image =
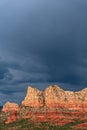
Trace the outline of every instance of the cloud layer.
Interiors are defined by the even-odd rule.
[[[17,101],[22,99],[25,92],[28,84],[37,86],[42,89],[46,87],[46,85],[55,83],[62,85],[63,88],[73,90],[79,90],[82,88],[87,86],[87,44],[86,46],[87,40],[87,13],[86,15],[87,9],[87,1],[77,0],[49,0],[45,0],[43,1],[39,0],[33,1],[35,0],[24,0],[26,1],[17,0],[13,1],[9,0],[1,0],[0,3],[0,96],[2,104],[4,103],[6,99],[11,100],[10,98],[12,94],[15,95],[16,93],[20,95],[20,99],[16,97],[12,97]],[[20,88],[17,86],[21,86]]]

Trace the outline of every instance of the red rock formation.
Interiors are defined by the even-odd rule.
[[[44,92],[44,94],[45,102],[46,106],[50,108],[50,107],[59,108],[68,108],[70,110],[79,110],[83,111],[86,110],[87,112],[87,103],[86,105],[87,99],[87,89],[85,89],[81,91],[77,92],[69,91],[65,91],[58,86],[54,85],[55,86],[50,86],[47,88],[46,89]]]
[[[22,101],[22,106],[26,106],[35,107],[42,107],[43,105],[44,100],[43,93],[43,92],[35,88],[29,86],[27,92],[25,99]]]
[[[74,118],[70,118],[72,117],[68,115],[66,117],[65,113],[61,114],[62,113],[50,112],[45,113],[41,112],[34,112],[32,116],[31,113],[27,113],[27,117],[25,118],[31,118],[31,121],[36,124],[39,123],[44,122],[48,122],[49,124],[53,124],[59,126],[60,126],[73,122],[75,122]]]
[[[6,112],[17,111],[19,110],[19,105],[15,103],[8,102],[3,106],[2,111],[2,112]]]
[[[37,107],[43,107],[44,105],[49,108],[67,108],[71,110],[81,110],[79,111],[87,110],[87,103],[86,105],[87,99],[87,88],[82,90],[82,91],[77,92],[69,91],[65,91],[58,86],[56,85],[52,85],[54,86],[50,86],[44,91],[43,92],[35,88],[29,86],[27,92],[25,99],[22,102],[22,106]],[[7,102],[3,107],[2,111],[4,112],[13,111],[13,110],[18,111],[19,109],[19,108],[18,104],[14,103]]]
[[[9,117],[8,117],[5,123],[6,124],[7,124],[17,121],[18,117],[17,119],[17,112],[13,111],[13,113],[12,111]]]
[[[35,88],[33,88],[29,86],[28,89],[25,99],[22,102],[22,106],[38,107],[41,107],[45,105],[46,107],[51,108],[68,108],[70,110],[74,110],[87,111],[87,88],[82,90],[82,91],[75,92],[71,91],[65,91],[58,86],[56,85],[51,86],[47,87],[45,91],[43,91],[43,92]]]
[[[59,87],[55,85],[56,86],[50,86],[47,88],[46,89],[44,92],[45,103],[47,107],[57,107],[61,105],[61,103],[63,103],[64,99],[64,94],[65,94],[63,89],[59,89],[61,88]],[[59,101],[61,100],[62,102]]]
[[[73,119],[80,119],[85,118],[85,113],[87,113],[87,88],[77,92],[69,91],[65,91],[58,86],[56,85],[52,85],[54,86],[49,86],[49,87],[44,90],[46,91],[41,91],[35,88],[29,86],[28,89],[25,99],[22,102],[22,109],[23,107],[25,108],[24,111],[28,110],[26,106],[28,106],[30,111],[27,111],[27,114],[23,115],[24,117],[22,118],[32,118],[32,120],[37,122],[37,120],[40,121],[47,121],[54,122],[52,121],[60,122],[62,125],[66,123],[66,122],[68,123],[73,121]],[[17,112],[20,111],[18,104],[7,102],[3,107],[2,111],[5,112],[10,112],[12,113],[11,116],[8,117],[6,123],[9,123],[17,120],[17,115],[13,112]],[[61,119],[66,119],[64,120],[61,122]],[[26,113],[25,111],[24,113]],[[35,109],[32,109],[33,108]],[[52,112],[54,113],[51,113]]]

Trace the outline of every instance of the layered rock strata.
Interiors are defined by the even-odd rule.
[[[21,106],[25,107],[38,108],[43,108],[41,107],[50,108],[63,108],[71,110],[79,110],[86,111],[87,109],[87,88],[86,88],[82,90],[77,92],[69,91],[64,91],[63,89],[56,85],[53,85],[48,87],[44,90],[46,91],[42,91],[36,88],[34,88],[30,86],[28,88],[27,93],[24,99],[21,104]],[[2,111],[4,112],[13,111],[18,111],[20,109],[19,105],[15,103],[7,102],[3,107]]]
[[[52,85],[54,86],[50,86],[45,89],[45,91],[42,91],[35,88],[29,86],[28,89],[27,94],[25,98],[22,102],[22,106],[37,107],[42,107],[44,106],[50,108],[67,108],[71,110],[80,110],[78,109],[82,110],[82,111],[87,109],[87,88],[77,92],[69,91],[64,91],[63,89],[56,85]]]
[[[32,118],[32,120],[35,116],[35,121],[39,120],[42,121],[46,121],[49,119],[47,118],[50,117],[50,121],[53,117],[51,118],[50,116],[52,116],[53,115],[52,113],[49,115],[49,112],[51,112],[55,112],[53,113],[58,114],[58,117],[54,116],[55,119],[56,117],[58,121],[59,117],[60,114],[60,118],[61,118],[65,115],[64,119],[67,115],[66,114],[74,116],[74,115],[79,118],[79,115],[81,118],[86,116],[84,116],[87,112],[87,88],[84,89],[80,91],[76,92],[70,91],[66,91],[61,88],[60,87],[56,85],[53,85],[46,88],[45,91],[42,91],[36,88],[34,88],[30,86],[28,88],[27,93],[23,101],[22,102],[20,108],[19,105],[15,103],[7,102],[3,107],[2,111],[3,113],[7,113],[10,112],[10,116],[6,116],[7,121],[6,119],[5,123],[8,124],[17,120],[25,118]],[[72,113],[74,112],[75,114]],[[63,112],[64,114],[63,116]],[[47,116],[48,113],[48,117]],[[70,119],[69,121],[71,121]]]

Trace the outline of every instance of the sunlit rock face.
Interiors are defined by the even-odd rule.
[[[22,106],[26,106],[35,107],[42,107],[44,105],[44,101],[43,92],[40,90],[36,88],[34,88],[30,86],[29,85],[25,99],[22,101]]]
[[[52,85],[54,86],[50,86],[47,88],[46,89],[44,92],[45,104],[47,107],[58,107],[60,104],[60,102],[61,104],[60,99],[63,103],[64,99],[64,90],[59,87],[60,86]]]
[[[8,112],[15,111],[19,111],[19,105],[15,103],[9,102],[8,102],[3,106],[2,111],[3,112]]]
[[[53,86],[49,86],[44,90],[46,91],[42,91],[36,88],[34,88],[30,86],[28,88],[27,93],[23,101],[22,100],[21,106],[26,106],[34,108],[44,107],[51,108],[63,108],[71,110],[74,110],[87,111],[87,88],[86,88],[82,90],[77,92],[69,91],[64,91],[63,89],[56,85],[51,85]],[[4,112],[13,111],[18,111],[19,109],[19,105],[15,103],[7,102],[3,107],[2,111]]]
[[[45,91],[38,90],[37,88],[34,88],[30,86],[28,88],[27,93],[25,98],[22,102],[22,106],[38,107],[45,107],[43,106],[50,108],[66,108],[72,110],[87,110],[87,88],[86,88],[82,90],[77,92],[69,91],[64,91],[63,89],[56,85],[51,85],[53,86],[48,86],[45,90]]]
[[[87,102],[86,104],[87,100],[87,88],[86,88],[82,90],[77,92],[69,91],[65,91],[58,86],[56,85],[52,85],[54,86],[50,86],[47,88],[46,89],[44,92],[45,103],[47,107],[63,108],[67,108],[71,110],[87,110]]]
[[[53,118],[54,119],[56,119],[58,123],[59,119],[61,121],[62,118],[65,119],[65,122],[60,122],[60,125],[67,122],[72,122],[75,117],[75,119],[85,117],[85,115],[87,112],[87,88],[84,89],[80,91],[76,92],[70,91],[66,91],[61,88],[60,87],[56,85],[51,85],[53,86],[49,86],[43,91],[42,91],[36,88],[34,88],[30,86],[28,88],[27,93],[19,108],[19,105],[15,103],[7,102],[3,107],[2,112],[5,114],[7,114],[8,111],[10,114],[11,115],[7,116],[7,119],[5,123],[8,124],[16,121],[20,119],[31,118],[36,120],[34,121],[45,121],[45,122],[49,121],[49,117],[51,122]],[[69,115],[70,117],[68,121],[68,119]],[[67,116],[67,121],[66,119]],[[72,121],[71,119],[72,116]]]

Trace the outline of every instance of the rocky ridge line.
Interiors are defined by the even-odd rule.
[[[42,107],[55,108],[66,108],[70,110],[87,110],[87,88],[84,89],[80,91],[76,92],[70,91],[66,91],[61,88],[60,87],[56,85],[51,85],[53,86],[49,86],[44,90],[46,91],[42,91],[36,88],[34,88],[30,86],[29,86],[25,97],[21,104],[21,106],[26,107],[38,108]],[[2,111],[4,111],[4,112],[13,110],[18,111],[20,107],[19,106],[18,104],[14,103],[7,102],[3,107]]]

